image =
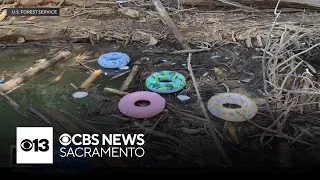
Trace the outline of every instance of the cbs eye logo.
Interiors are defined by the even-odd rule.
[[[21,149],[26,152],[28,152],[32,150],[36,152],[40,151],[41,152],[45,152],[49,150],[49,141],[46,139],[34,139],[33,141],[29,139],[24,139],[20,144]]]
[[[65,133],[61,135],[59,139],[60,143],[62,144],[60,145],[67,146],[71,143],[71,139],[72,140],[70,135],[66,133]]]

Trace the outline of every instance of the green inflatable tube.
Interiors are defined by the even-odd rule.
[[[173,93],[177,92],[183,89],[186,85],[186,78],[181,74],[177,72],[173,71],[159,71],[161,72],[156,72],[152,74],[146,79],[145,84],[146,82],[146,87],[151,91],[158,93],[165,93],[163,94]]]

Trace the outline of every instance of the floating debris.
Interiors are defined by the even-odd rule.
[[[129,69],[129,66],[125,66],[118,68],[121,70],[125,70]]]
[[[0,80],[0,84],[6,83],[5,82],[5,78],[1,78]]]
[[[48,61],[45,59],[40,59],[33,62],[34,63],[38,64],[36,63],[42,63]]]
[[[214,56],[211,56],[211,59],[214,60],[215,60],[221,56],[212,55]]]
[[[75,92],[73,95],[73,97],[78,99],[79,98],[83,98],[89,95],[87,94],[89,93],[85,92],[77,91],[79,92]]]
[[[178,99],[182,101],[185,101],[190,99],[190,97],[185,95],[181,95],[177,96]]]

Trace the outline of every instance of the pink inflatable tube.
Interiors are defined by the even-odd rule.
[[[123,97],[120,101],[118,105],[120,112],[130,117],[137,118],[148,118],[153,117],[157,115],[162,112],[162,111],[165,107],[166,102],[164,98],[159,95],[159,94],[147,91],[139,91],[141,92],[137,92],[131,93]],[[149,101],[151,105],[145,107],[141,106],[137,106],[134,104],[138,101]]]

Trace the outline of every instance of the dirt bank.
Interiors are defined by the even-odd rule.
[[[6,17],[0,24],[0,41],[7,42],[10,40],[14,42],[23,36],[26,41],[53,40],[58,40],[74,42],[85,42],[98,43],[102,40],[115,40],[124,42],[128,40],[149,44],[151,36],[159,41],[167,40],[170,41],[175,41],[167,27],[162,21],[156,11],[149,6],[145,7],[143,5],[127,4],[128,8],[120,8],[117,6],[105,4],[99,4],[87,8],[77,7],[82,6],[81,1],[64,1],[65,5],[61,5],[61,15],[57,17]],[[199,46],[212,46],[212,44],[219,44],[228,42],[239,43],[245,43],[249,47],[262,47],[266,39],[270,26],[274,20],[274,15],[270,13],[253,13],[225,11],[202,12],[195,10],[177,10],[173,8],[167,8],[182,34],[192,45]],[[299,24],[311,25],[319,23],[318,14],[313,12],[297,12],[293,13],[283,13],[278,20],[279,26],[284,23],[290,24],[289,28],[295,29],[299,28]],[[47,1],[42,1],[42,6],[51,7],[58,5],[57,1],[43,5]],[[71,3],[78,2],[77,6]],[[7,4],[7,7],[12,6]],[[89,1],[86,1],[90,5]]]

